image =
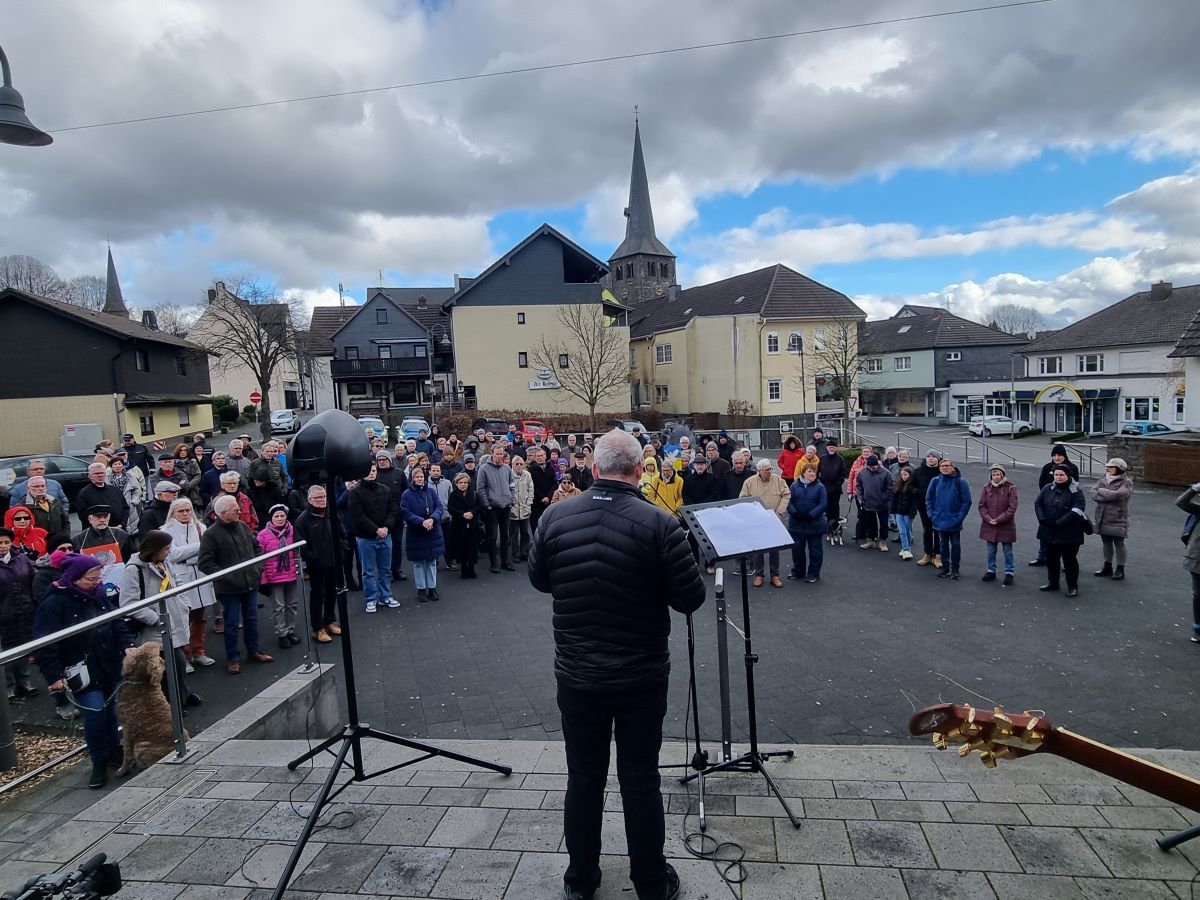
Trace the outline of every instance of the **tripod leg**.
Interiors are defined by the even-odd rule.
[[[304,754],[289,762],[286,767],[292,772],[302,764],[314,758],[321,753],[326,751],[335,744],[345,739],[352,733],[351,729],[347,728],[340,733],[324,740]]]
[[[1167,851],[1172,849],[1180,844],[1194,839],[1200,836],[1200,824],[1191,827],[1160,838],[1156,839],[1157,844],[1162,850]]]
[[[387,733],[364,727],[361,732],[363,736],[372,738],[423,752],[432,756],[439,756],[509,775],[512,771],[511,767],[454,752],[431,745],[411,740]]]
[[[766,781],[769,789],[776,797],[780,803],[793,826],[798,830],[801,826],[801,822],[792,810],[768,771],[763,763],[763,759],[755,758],[755,767],[762,775]]]
[[[352,746],[358,745],[358,737],[352,733],[343,738],[334,763],[327,777],[313,802],[313,807],[308,817],[272,895],[272,900],[281,900],[307,843],[314,829],[340,771]]]
[[[699,825],[701,832],[705,832],[707,828],[705,808],[705,791],[704,787],[705,783],[704,771],[698,772],[698,786],[699,792],[698,797]]]

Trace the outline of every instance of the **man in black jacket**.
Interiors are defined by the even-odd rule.
[[[74,505],[82,529],[88,526],[87,510],[94,506],[107,506],[111,512],[110,524],[123,529],[128,513],[128,506],[120,489],[106,483],[106,466],[102,463],[93,463],[88,466],[89,483],[78,492]]]
[[[294,540],[307,542],[300,552],[309,584],[310,604],[310,619],[314,639],[320,643],[330,643],[333,635],[340,635],[342,631],[336,619],[336,570],[333,548],[332,518],[329,514],[326,487],[312,484],[307,490],[307,509],[299,517],[294,527]]]
[[[154,499],[143,512],[138,523],[138,537],[144,537],[150,530],[161,529],[168,519],[170,506],[180,495],[180,487],[175,482],[163,481],[156,484],[152,487]]]
[[[840,499],[842,495],[844,482],[848,473],[845,461],[840,454],[836,439],[825,440],[825,448],[818,462],[818,481],[825,487],[827,496],[826,515],[827,522],[830,527],[840,519]]]
[[[586,456],[581,449],[575,451],[573,459],[573,465],[570,471],[576,485],[581,491],[585,491],[590,487],[593,482],[593,476],[590,470],[585,464]]]
[[[1078,483],[1079,479],[1078,467],[1068,459],[1065,446],[1060,443],[1052,446],[1050,461],[1043,465],[1040,473],[1038,483],[1039,491],[1054,482],[1053,471],[1058,466],[1065,466],[1071,481]],[[1045,566],[1047,557],[1047,543],[1039,538],[1038,545],[1038,551],[1036,557],[1027,564],[1030,566]]]
[[[557,479],[554,471],[547,461],[547,453],[543,447],[537,447],[532,452],[532,460],[528,464],[528,469],[534,485],[534,492],[530,525],[532,531],[536,532],[541,515],[548,509],[551,500],[557,488]]]
[[[616,428],[596,443],[593,471],[596,479],[588,493],[545,511],[530,554],[529,577],[535,589],[553,594],[553,623],[556,648],[555,671],[569,776],[564,807],[564,830],[570,861],[564,877],[567,898],[591,898],[600,881],[602,807],[609,763],[609,744],[615,726],[631,879],[640,900],[669,900],[678,896],[680,880],[663,855],[665,828],[658,767],[669,677],[670,608],[688,615],[702,605],[706,592],[678,520],[645,500],[636,486],[643,471],[641,445],[626,432]]]
[[[347,505],[357,544],[362,574],[363,592],[366,613],[375,613],[379,602],[392,609],[401,605],[391,595],[390,571],[392,552],[391,532],[397,511],[389,488],[377,482],[377,467],[372,465],[368,475],[349,492]]]
[[[745,482],[755,474],[754,470],[748,467],[748,453],[740,450],[734,451],[731,470],[725,474],[722,480],[722,498],[727,500],[738,498]]]
[[[922,525],[923,555],[915,565],[924,566],[933,563],[940,568],[940,555],[937,551],[938,543],[926,505],[926,495],[930,482],[939,475],[938,467],[943,455],[931,447],[925,455],[924,465],[914,467],[911,480],[916,491],[917,507]]]
[[[403,570],[403,518],[399,513],[401,497],[408,485],[408,480],[401,468],[395,465],[391,454],[385,450],[380,450],[375,454],[377,470],[376,481],[390,489],[395,516],[394,525],[390,533],[392,547],[391,551],[390,574],[392,580],[406,581],[407,577]]]

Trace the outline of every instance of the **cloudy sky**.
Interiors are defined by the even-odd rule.
[[[402,84],[968,9],[983,0],[662,0],[425,0],[164,0],[160,1],[6,0],[3,42],[32,120],[56,136],[45,150],[0,146],[0,252],[36,255],[64,276],[103,272],[105,240],[111,241],[127,299],[138,306],[194,302],[216,276],[256,273],[312,302],[336,302],[338,282],[358,301],[381,269],[388,284],[449,284],[454,273],[475,274],[544,220],[606,259],[622,237],[635,104],[639,106],[658,232],[677,255],[685,287],[781,261],[852,296],[876,318],[909,301],[946,304],[960,314],[983,318],[995,302],[1034,305],[1054,321],[1068,321],[1159,280],[1200,281],[1200,71],[1193,46],[1200,20],[1195,0],[1068,0],[571,67],[139,123],[78,128],[121,120]]]

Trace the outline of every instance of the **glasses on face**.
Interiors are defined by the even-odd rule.
[[[20,516],[14,516],[13,522],[27,522],[31,521],[31,516],[19,515]]]

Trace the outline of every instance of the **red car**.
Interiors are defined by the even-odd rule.
[[[541,443],[553,437],[553,433],[541,421],[525,419],[520,421],[518,429],[521,434],[523,439],[527,444],[536,443]]]

